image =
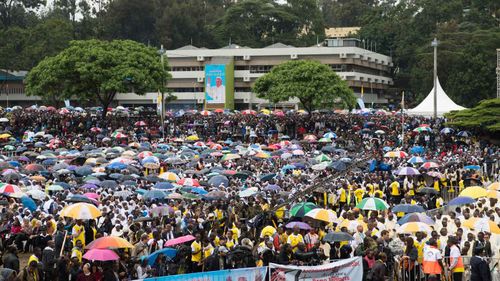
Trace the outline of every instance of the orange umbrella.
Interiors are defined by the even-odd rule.
[[[134,247],[131,243],[124,239],[119,237],[110,236],[106,236],[95,240],[85,247],[87,249],[107,249],[128,248],[132,248]]]

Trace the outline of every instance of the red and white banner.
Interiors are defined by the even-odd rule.
[[[305,281],[355,281],[362,280],[363,274],[362,257],[354,257],[354,258],[336,261],[331,263],[317,266],[290,266],[271,263],[269,266],[270,270],[270,281],[292,281],[296,280]]]

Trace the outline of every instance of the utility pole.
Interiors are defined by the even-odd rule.
[[[431,45],[434,49],[434,63],[433,74],[434,92],[434,119],[437,119],[437,50],[438,42],[436,38],[434,38],[434,39],[431,43]]]
[[[162,138],[165,139],[164,117],[165,113],[164,96],[164,92],[165,82],[164,78],[162,78],[161,97],[161,110],[160,112],[161,122]],[[164,58],[165,50],[163,46],[164,45],[161,45],[161,49],[159,50],[160,56],[160,58],[162,69],[163,72],[165,70],[164,65]]]

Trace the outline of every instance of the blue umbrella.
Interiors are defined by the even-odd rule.
[[[415,213],[424,212],[425,210],[422,206],[409,204],[399,204],[401,205],[397,205],[391,210],[394,212]]]
[[[227,177],[222,175],[217,175],[212,177],[208,180],[208,184],[214,186],[214,187],[218,187],[221,185],[225,186],[223,187],[228,187],[229,185],[229,181]]]
[[[328,165],[328,167],[329,167],[335,170],[339,171],[343,171],[347,169],[347,167],[345,163],[341,161],[335,161]]]
[[[12,166],[16,167],[20,167],[22,165],[17,161],[9,161],[8,163]]]
[[[162,255],[167,257],[167,260],[171,260],[176,257],[177,251],[178,250],[171,248],[164,248],[154,252],[148,256],[146,257],[150,266],[154,265],[159,255],[162,254]]]
[[[159,190],[148,190],[150,191],[146,191],[143,195],[144,199],[147,200],[162,199],[166,198],[167,194],[167,193],[164,192]]]
[[[461,132],[457,133],[457,136],[462,137],[470,137],[471,135],[471,133],[467,131],[459,131]]]
[[[400,225],[402,225],[409,222],[421,222],[432,225],[433,224],[435,223],[430,217],[424,214],[418,213],[411,213],[407,214],[396,222]]]
[[[202,188],[192,187],[182,187],[181,190],[187,192],[195,193],[197,194],[204,195],[208,193],[209,192]]]
[[[296,169],[296,166],[294,165],[288,164],[284,166],[283,166],[281,170],[282,173],[287,173],[285,172],[290,171]]]
[[[411,154],[421,154],[425,152],[425,149],[421,146],[415,146],[411,148],[410,151]]]
[[[154,186],[155,189],[171,189],[175,188],[172,183],[166,182],[157,182]]]
[[[52,184],[57,185],[58,185],[64,188],[65,189],[70,189],[71,187],[68,183],[64,182],[55,182]]]
[[[385,152],[392,151],[392,148],[388,146],[384,146],[386,147],[383,147],[383,151]]]
[[[21,201],[24,207],[29,209],[32,213],[33,212],[37,209],[37,206],[33,199],[27,196],[22,196],[21,199]]]
[[[411,164],[424,163],[426,162],[426,159],[422,157],[418,156],[414,156],[410,158],[407,162]]]
[[[106,166],[106,169],[114,169],[119,170],[126,169],[127,167],[127,165],[123,163],[117,162],[113,162],[115,163],[112,163]]]
[[[464,196],[459,196],[449,201],[448,205],[451,206],[464,205],[468,204],[472,204],[476,202],[473,198]]]
[[[439,132],[442,134],[449,134],[454,133],[454,129],[447,127],[445,128],[444,128]]]
[[[468,165],[463,167],[465,168],[463,169],[472,170],[479,170],[480,168],[480,166],[478,165]]]
[[[50,158],[51,159],[46,159],[42,161],[42,165],[47,166],[52,166],[57,163],[56,159]]]
[[[92,174],[93,172],[92,168],[89,166],[83,166],[76,168],[75,171],[76,174],[82,176],[86,176]]]
[[[269,174],[265,174],[260,177],[260,180],[263,181],[268,181],[276,177],[276,174],[274,173],[267,173]]]

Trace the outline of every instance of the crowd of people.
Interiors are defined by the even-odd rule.
[[[2,254],[0,280],[106,280],[131,280],[187,273],[282,264],[317,265],[356,256],[363,257],[364,280],[380,281],[397,277],[404,280],[422,277],[432,281],[448,275],[455,280],[489,280],[497,271],[500,254],[500,224],[498,147],[477,132],[469,132],[447,127],[445,118],[430,119],[382,111],[345,112],[263,111],[184,111],[168,113],[162,127],[156,113],[145,108],[113,108],[103,120],[98,109],[32,107],[0,110],[0,140],[2,145],[0,191],[4,199],[0,201],[1,214],[0,235]],[[98,245],[103,238],[111,240],[121,245]],[[476,188],[471,196],[462,196],[470,187]],[[458,203],[449,204],[454,197]]]

